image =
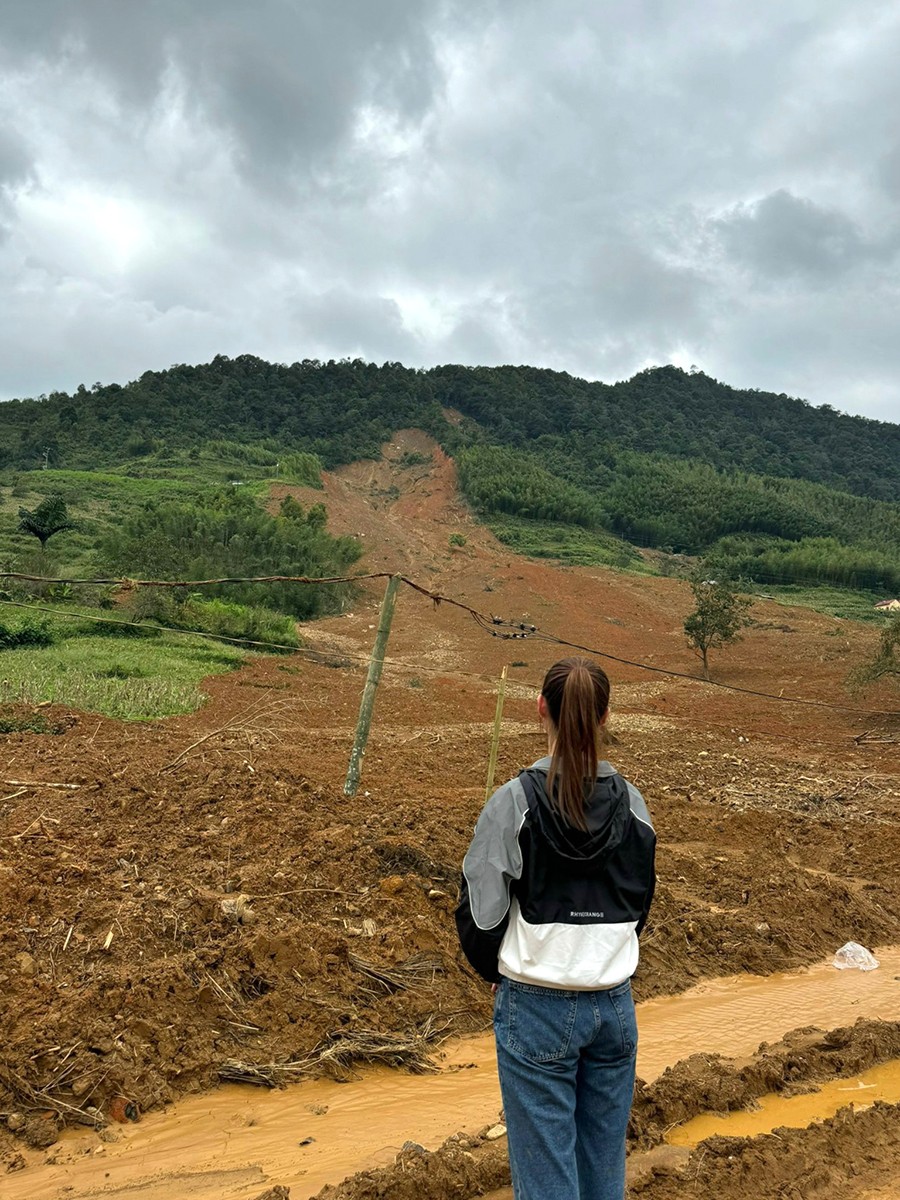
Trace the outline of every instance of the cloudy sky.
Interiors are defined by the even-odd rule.
[[[528,362],[610,381],[655,363],[694,364],[729,383],[771,389],[892,421],[900,418],[900,6],[889,0],[370,0],[0,0],[0,397],[134,378],[147,369],[247,352],[278,361],[349,356],[411,364]]]

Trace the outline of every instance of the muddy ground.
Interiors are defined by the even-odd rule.
[[[458,868],[481,804],[496,680],[504,664],[510,676],[498,778],[506,778],[544,752],[534,716],[534,686],[563,649],[549,641],[491,639],[464,613],[407,591],[400,596],[360,794],[348,800],[341,790],[380,594],[362,589],[345,615],[306,628],[307,654],[254,660],[239,672],[207,681],[208,703],[192,717],[131,725],[66,712],[61,735],[15,734],[0,737],[0,987],[4,1036],[0,1060],[0,1113],[50,1111],[53,1121],[104,1121],[118,1095],[146,1109],[234,1077],[293,1078],[310,1071],[349,1072],[362,1055],[415,1065],[438,1036],[481,1029],[489,1023],[490,995],[459,958],[451,921]],[[898,942],[900,761],[891,717],[768,700],[612,664],[614,762],[644,792],[660,832],[659,886],[635,987],[640,998],[678,992],[699,979],[742,971],[766,973],[818,960],[849,939],[872,945]],[[478,608],[649,665],[697,671],[679,630],[690,600],[683,582],[593,569],[562,569],[512,556],[475,523],[456,495],[452,464],[419,433],[400,434],[380,464],[357,464],[327,479],[325,497],[334,531],[363,534],[367,568],[401,570]],[[888,686],[860,700],[848,697],[842,681],[877,631],[802,610],[759,601],[745,642],[713,659],[714,679],[761,691],[876,710],[900,708]],[[710,1148],[689,1192],[646,1191],[647,1200],[722,1190],[732,1157]],[[865,1119],[870,1158],[897,1115],[877,1109]],[[747,1150],[759,1178],[781,1179],[771,1151]],[[19,1155],[24,1129],[0,1132],[8,1165]],[[431,466],[401,467],[408,451],[434,453]],[[451,550],[447,537],[464,531],[466,546]],[[836,1148],[847,1137],[839,1120],[832,1130]]]

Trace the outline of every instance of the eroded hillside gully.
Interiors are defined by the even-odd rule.
[[[416,1077],[382,1069],[364,1071],[359,1079],[346,1085],[320,1079],[271,1092],[231,1085],[117,1129],[107,1141],[92,1133],[68,1131],[48,1161],[6,1176],[2,1193],[7,1200],[62,1196],[70,1200],[105,1195],[132,1200],[170,1200],[183,1196],[201,1200],[255,1198],[266,1185],[289,1186],[292,1196],[307,1197],[355,1172],[390,1166],[407,1141],[432,1149],[459,1129],[471,1133],[497,1122],[499,1107],[491,1037],[484,1035],[447,1042],[439,1053],[440,1073]],[[802,1012],[806,1025],[829,1031],[858,1021],[883,1022],[883,1036],[872,1023],[857,1047],[847,1034],[828,1043],[821,1033],[798,1035],[777,1058],[785,1090],[809,1093],[795,1098],[768,1097],[760,1111],[724,1117],[704,1114],[664,1133],[669,1144],[690,1146],[717,1134],[737,1137],[770,1131],[774,1123],[802,1127],[833,1114],[846,1104],[867,1105],[878,1099],[900,1103],[900,1004],[900,946],[878,950],[881,966],[877,972],[835,971],[830,963],[762,978],[743,975],[706,982],[680,995],[641,1003],[639,1076],[663,1091],[636,1108],[632,1158],[659,1141],[659,1122],[679,1119],[679,1103],[687,1113],[730,1101],[714,1056],[727,1056],[752,1079],[748,1066],[761,1041],[776,1042]],[[689,1058],[674,1089],[678,1100],[665,1096],[666,1070]],[[833,1069],[843,1073],[819,1091],[809,1091]],[[770,1062],[758,1087],[780,1076]],[[816,1061],[815,1047],[823,1047],[828,1064]]]

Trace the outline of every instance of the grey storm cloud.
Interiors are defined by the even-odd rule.
[[[876,254],[876,248],[865,241],[856,225],[842,212],[825,210],[809,200],[796,197],[786,190],[779,190],[752,205],[741,205],[718,225],[723,242],[734,259],[744,263],[764,277],[779,278],[798,276],[829,282],[852,270]]]
[[[147,368],[247,352],[282,361],[350,355],[415,364],[532,362],[604,380],[624,377],[651,363],[696,364],[727,382],[787,392],[887,419],[900,419],[898,252],[900,248],[900,11],[892,0],[764,0],[753,6],[702,0],[687,9],[673,0],[484,0],[266,0],[187,5],[181,0],[11,0],[0,8],[0,265],[6,318],[0,325],[0,396],[35,394],[84,382],[133,378]]]

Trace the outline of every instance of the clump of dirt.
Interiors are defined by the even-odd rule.
[[[17,830],[0,845],[0,917],[7,932],[0,955],[0,984],[9,1003],[2,1053],[10,1075],[0,1075],[0,1097],[17,1078],[44,1097],[76,1107],[104,1106],[112,1096],[126,1095],[144,1111],[185,1092],[213,1086],[227,1063],[264,1064],[305,1061],[312,1072],[316,1050],[326,1048],[321,1069],[336,1061],[344,1072],[353,1053],[333,1054],[336,1044],[361,1045],[357,1058],[379,1059],[378,1034],[389,1048],[397,1031],[434,1037],[447,1030],[471,1030],[484,1025],[483,985],[459,961],[445,859],[460,861],[470,829],[461,814],[423,813],[418,804],[400,799],[386,813],[317,785],[287,769],[239,774],[222,765],[198,779],[187,772],[156,777],[149,786],[116,778],[116,770],[71,772],[68,788],[47,793],[33,819],[33,799],[7,827]]]
[[[381,1200],[388,1196],[393,1200],[467,1200],[508,1184],[510,1176],[505,1142],[489,1141],[483,1130],[479,1135],[456,1134],[450,1137],[435,1152],[427,1152],[421,1146],[411,1145],[403,1150],[390,1166],[358,1174],[336,1186],[327,1186],[316,1195],[315,1200]]]

